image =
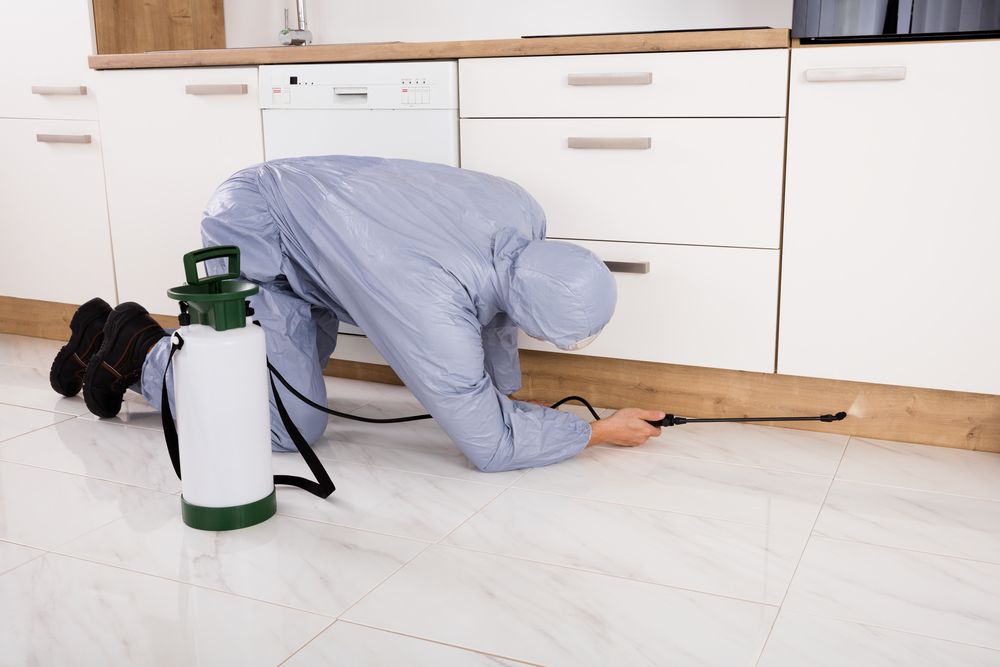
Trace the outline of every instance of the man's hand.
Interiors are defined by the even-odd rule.
[[[632,447],[645,443],[649,438],[659,436],[662,429],[650,425],[646,420],[662,420],[665,416],[664,412],[646,410],[637,408],[625,408],[618,411],[609,417],[598,421],[591,422],[592,434],[587,446],[602,444],[609,444]]]

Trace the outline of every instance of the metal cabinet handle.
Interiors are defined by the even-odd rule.
[[[648,85],[652,83],[652,72],[622,72],[620,73],[574,73],[568,75],[568,85],[575,86],[610,85]]]
[[[187,84],[185,87],[185,93],[191,95],[243,95],[248,93],[248,84]]]
[[[906,78],[907,70],[905,66],[887,66],[885,67],[862,67],[840,68],[817,68],[805,70],[805,80],[809,82],[874,81],[889,81],[902,80]]]
[[[36,134],[36,141],[40,143],[58,143],[81,144],[88,144],[92,143],[92,136],[88,134],[80,135],[48,134]]]
[[[334,87],[334,95],[364,96],[368,94],[368,90],[367,87]]]
[[[567,141],[569,149],[614,149],[647,150],[651,148],[651,137],[569,137]]]
[[[38,86],[32,85],[31,90],[32,94],[39,95],[66,95],[83,96],[87,95],[87,86]]]
[[[605,264],[611,272],[635,274],[648,274],[650,271],[650,262],[632,262],[604,261]]]

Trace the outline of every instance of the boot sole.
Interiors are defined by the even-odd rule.
[[[94,375],[101,365],[110,350],[109,347],[123,325],[137,315],[149,314],[147,310],[139,304],[132,302],[127,302],[118,306],[109,317],[109,321],[104,329],[104,338],[101,348],[90,359],[85,375],[83,396],[88,410],[93,414],[101,418],[111,418],[117,416],[121,409],[121,405],[123,401],[119,401],[117,408],[111,411],[97,404],[96,400],[91,393],[86,390],[87,386],[91,384]],[[114,319],[110,319],[113,315]]]
[[[79,351],[84,333],[93,322],[101,318],[105,318],[111,313],[111,306],[101,298],[95,298],[82,305],[73,316],[70,323],[71,336],[67,344],[63,346],[57,354],[50,368],[50,385],[57,393],[69,397],[75,396],[80,391],[82,383],[66,386],[59,383],[59,377],[64,369],[66,363],[70,362],[71,357]]]

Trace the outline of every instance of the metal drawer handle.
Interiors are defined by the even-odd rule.
[[[577,73],[568,75],[568,84],[572,86],[613,85],[648,85],[652,83],[652,72],[623,72],[621,73]]]
[[[334,87],[334,95],[360,96],[364,96],[368,94],[367,87]]]
[[[614,149],[647,150],[651,148],[651,137],[568,137],[568,147],[572,149]]]
[[[31,90],[32,94],[39,95],[68,95],[83,96],[87,95],[87,86],[36,86],[32,85]]]
[[[907,71],[905,66],[888,66],[884,67],[826,68],[805,69],[805,80],[811,82],[869,81],[889,81],[902,80],[906,78]]]
[[[630,262],[604,261],[605,264],[611,272],[635,274],[648,274],[650,271],[650,262]]]
[[[248,84],[189,84],[185,86],[185,93],[191,95],[243,95],[248,93]]]
[[[92,143],[92,136],[88,134],[80,135],[48,134],[36,134],[36,141],[40,143],[57,143],[80,144],[88,144]]]

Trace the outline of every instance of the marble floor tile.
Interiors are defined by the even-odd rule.
[[[12,463],[0,462],[0,538],[44,549],[50,549],[145,506],[164,495],[152,490]]]
[[[328,499],[322,500],[302,490],[290,487],[278,487],[278,511],[286,515],[425,541],[435,541],[443,537],[494,498],[503,490],[499,487],[369,466],[325,460],[324,465],[338,488]],[[311,477],[311,473],[298,453],[274,454],[274,470],[276,474],[290,474]]]
[[[8,334],[0,333],[0,364],[7,365],[23,366],[42,369],[49,369],[56,355],[65,342]],[[66,339],[68,340],[70,333],[67,325],[66,332]]]
[[[73,419],[0,443],[0,460],[9,461],[101,479],[140,486],[168,493],[177,493],[180,489],[180,484],[171,465],[162,434],[158,431],[80,419]]]
[[[160,412],[147,403],[141,395],[128,391],[119,414],[111,418],[100,418],[90,413],[82,414],[79,418],[94,422],[123,425],[160,431],[162,434],[162,425]]]
[[[779,614],[757,667],[841,667],[848,665],[863,667],[995,667],[1000,664],[1000,651],[947,641],[871,626],[797,613],[783,609]]]
[[[36,409],[0,404],[0,442],[73,418],[71,415],[55,413]]]
[[[779,605],[806,541],[804,531],[789,532],[766,526],[718,520],[532,492],[511,488],[445,539],[446,544],[704,592]]]
[[[319,456],[345,462],[362,463],[489,484],[507,486],[523,475],[522,471],[483,473],[475,469],[442,429],[432,420],[399,424],[372,424],[332,418],[323,438],[313,447]],[[373,404],[361,410],[366,416],[383,417],[401,413],[383,407],[379,404]]]
[[[274,666],[329,625],[329,618],[167,580],[53,554],[49,554],[0,577],[0,665],[207,665]]]
[[[0,575],[33,559],[45,553],[46,552],[25,546],[4,541],[0,541]]]
[[[353,413],[371,404],[380,405],[395,411],[391,416],[405,416],[427,412],[407,388],[400,386],[325,376],[324,381],[327,388],[328,402],[332,408],[342,412]]]
[[[530,470],[516,483],[516,487],[707,517],[808,531],[814,521],[830,483],[826,477],[693,460],[682,457],[670,457],[592,447],[574,458],[552,466]]]
[[[831,617],[1000,650],[1000,565],[813,536],[810,540],[784,602],[783,609]]]
[[[73,415],[79,415],[89,412],[81,395],[70,398],[64,397],[53,390],[50,385],[48,369],[33,368],[24,366],[0,365],[0,403]]]
[[[432,546],[345,614],[346,620],[493,654],[548,665],[750,665],[764,642],[778,608],[758,604],[469,551]]]
[[[831,488],[814,530],[819,535],[868,543],[1000,563],[1000,502],[977,498],[836,480]]]
[[[777,470],[832,476],[835,472],[847,445],[849,436],[818,432],[744,424],[717,423],[684,425],[663,429],[661,436],[634,450],[645,453],[681,456],[702,460],[759,467]]]
[[[928,491],[933,491],[1000,500],[1000,454],[923,445],[917,445],[876,440],[852,438],[837,475],[840,479],[881,484]]]
[[[333,665],[377,667],[494,667],[521,665],[526,664],[451,646],[397,634],[342,621],[338,621],[282,665],[285,667],[327,667]]]
[[[278,515],[261,524],[240,530],[224,532],[201,531],[185,526],[180,515],[180,500],[176,497],[167,497],[152,505],[85,535],[59,548],[59,552],[119,567],[164,577],[329,616],[337,616],[427,546],[423,543]]]

